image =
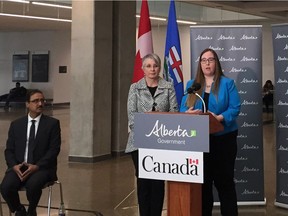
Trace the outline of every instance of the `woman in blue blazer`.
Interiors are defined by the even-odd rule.
[[[213,184],[214,184],[218,192],[221,208],[221,215],[226,216],[234,216],[238,215],[237,202],[237,198],[234,180],[234,167],[237,151],[237,139],[238,129],[236,119],[240,111],[240,98],[234,82],[235,81],[224,76],[217,53],[211,49],[205,49],[200,55],[197,73],[195,80],[188,81],[186,89],[190,88],[195,83],[200,83],[201,87],[197,92],[204,100],[207,111],[211,113],[217,120],[223,124],[224,130],[220,132],[210,135],[209,153],[204,153],[204,183],[202,187],[202,216],[211,216],[213,207]],[[202,102],[194,93],[183,96],[181,104],[180,111],[198,115],[204,111]]]

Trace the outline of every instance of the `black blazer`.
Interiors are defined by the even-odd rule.
[[[60,151],[61,139],[61,135],[60,122],[56,119],[42,114],[38,127],[37,132],[34,143],[32,147],[33,155],[33,164],[38,165],[40,170],[45,169],[50,171],[51,177],[54,181],[57,179],[56,170],[57,172],[57,157]],[[6,144],[5,155],[5,159],[9,170],[15,165],[22,163],[24,161],[25,147],[26,149],[27,132],[28,116],[25,116],[16,120],[11,123],[8,134],[8,138]]]

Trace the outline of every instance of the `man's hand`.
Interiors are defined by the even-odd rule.
[[[37,171],[38,171],[39,167],[36,165],[25,163],[23,164],[27,166],[26,172],[25,170],[22,174],[22,178],[23,180],[21,181],[24,181],[32,174]]]
[[[22,164],[15,165],[13,168],[13,169],[16,173],[17,174],[21,181],[25,181],[30,175],[37,171],[38,171],[39,167],[36,165],[26,163],[22,163]]]
[[[14,171],[20,179],[22,182],[22,173],[21,168],[23,168],[23,164],[18,164],[14,166],[13,165],[13,169]]]

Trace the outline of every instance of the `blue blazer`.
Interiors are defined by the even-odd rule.
[[[209,97],[208,110],[218,115],[222,114],[224,118],[222,123],[224,127],[224,131],[214,134],[219,135],[234,131],[238,129],[236,118],[238,117],[240,110],[240,98],[234,80],[223,76],[220,79],[220,83],[217,97],[211,90]],[[188,108],[186,102],[188,95],[184,95],[181,102],[180,112],[185,112]],[[197,99],[195,104],[194,109],[202,109],[202,103],[200,99]],[[186,90],[193,85],[194,80],[187,81]],[[202,97],[204,97],[204,90],[202,93]],[[213,83],[212,86],[213,89]]]

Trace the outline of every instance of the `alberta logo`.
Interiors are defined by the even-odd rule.
[[[176,130],[171,129],[167,129],[165,124],[160,124],[159,126],[159,120],[157,120],[154,125],[151,131],[147,134],[145,134],[146,137],[150,137],[150,136],[154,135],[158,137],[167,137],[165,136],[174,137],[196,137],[197,133],[196,130],[190,129],[192,130],[181,129],[181,127],[182,126],[178,125]]]

